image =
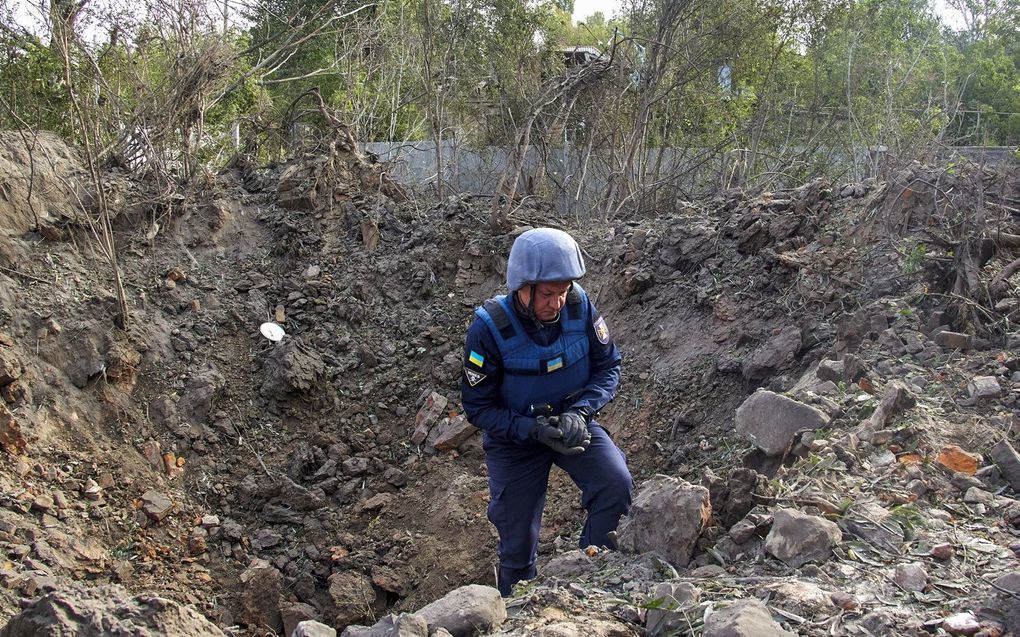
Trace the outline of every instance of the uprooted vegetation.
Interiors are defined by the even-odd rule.
[[[56,185],[28,197],[16,187],[0,210],[0,485],[0,617],[9,621],[23,601],[30,608],[0,634],[26,635],[63,605],[79,605],[101,619],[147,616],[151,632],[288,631],[301,619],[315,619],[349,635],[460,632],[441,605],[407,616],[456,589],[453,605],[470,611],[489,634],[723,634],[737,622],[750,622],[756,634],[969,634],[1016,630],[1017,461],[1009,447],[1020,389],[1015,271],[1020,199],[1016,171],[908,165],[881,179],[834,185],[821,179],[778,192],[722,191],[649,216],[596,221],[560,218],[551,208],[523,204],[509,218],[516,228],[504,234],[489,229],[490,199],[456,194],[435,203],[383,188],[385,174],[348,140],[270,168],[240,166],[171,203],[152,196],[151,183],[112,176],[108,192],[130,314],[126,330],[116,329],[117,297],[92,233],[89,192],[62,189],[76,169],[74,152],[52,139],[34,155],[35,175]],[[575,550],[582,512],[566,476],[554,475],[541,541],[541,577],[504,603],[470,584],[492,584],[496,538],[484,514],[488,493],[479,438],[459,412],[461,342],[473,308],[499,288],[509,246],[522,227],[561,225],[586,247],[590,272],[585,282],[625,354],[624,385],[601,419],[629,458],[637,483],[634,513],[620,528],[621,552]],[[257,328],[271,319],[288,332],[279,344],[262,338]],[[152,591],[174,603],[130,596]]]

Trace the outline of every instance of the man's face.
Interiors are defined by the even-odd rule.
[[[571,285],[570,281],[564,282],[550,282],[538,283],[535,288],[534,310],[538,319],[544,322],[554,321],[565,304],[567,295]],[[531,285],[526,285],[518,291],[519,299],[523,305],[528,306],[531,300]]]

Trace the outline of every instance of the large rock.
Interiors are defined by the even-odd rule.
[[[795,637],[793,633],[788,632],[772,619],[771,615],[763,603],[755,599],[742,599],[734,602],[711,614],[705,623],[703,637]]]
[[[67,587],[47,594],[15,616],[0,631],[0,637],[97,637],[113,635],[129,635],[133,637],[155,637],[167,635],[178,637],[225,637],[223,632],[191,607],[181,605],[173,601],[146,594],[133,597],[120,585],[109,585],[98,587],[86,587],[80,584],[72,584]]]
[[[325,371],[325,366],[320,356],[315,352],[301,345],[296,340],[288,339],[276,345],[266,360],[264,368],[266,378],[260,390],[263,396],[283,400],[299,395],[312,393],[321,381]]]
[[[813,407],[767,390],[759,390],[745,400],[736,412],[735,421],[737,432],[748,437],[757,447],[770,456],[776,456],[785,453],[793,442],[797,432],[804,430],[815,430],[828,426],[830,421],[827,415]]]
[[[994,445],[989,452],[989,456],[993,462],[997,465],[1002,475],[1009,483],[1012,487],[1014,491],[1020,492],[1020,456],[1007,440],[1003,439]]]
[[[678,478],[657,475],[642,485],[635,498],[629,513],[620,524],[617,544],[621,550],[637,553],[655,551],[677,566],[685,566],[689,563],[697,540],[711,518],[711,508],[708,490],[704,487],[692,485]]]
[[[243,587],[241,595],[242,619],[250,628],[262,631],[269,630],[279,633],[283,630],[284,626],[280,609],[283,578],[280,571],[264,563],[248,568],[240,576]]]
[[[829,558],[833,547],[841,542],[842,535],[837,524],[823,518],[806,514],[792,509],[780,509],[775,512],[773,526],[765,540],[765,548],[767,552],[792,567],[797,568],[809,562],[824,562]]]
[[[492,632],[506,620],[507,614],[505,602],[495,588],[479,585],[469,585],[454,590],[438,600],[429,604],[414,614],[426,620],[430,634],[438,628],[444,628],[455,637],[465,637],[479,631],[483,633]]]
[[[334,626],[345,627],[354,624],[360,624],[373,617],[373,607],[376,597],[376,593],[369,578],[360,573],[350,571],[335,573],[328,578],[328,592],[333,604],[335,613]]]

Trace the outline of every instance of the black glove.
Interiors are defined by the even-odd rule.
[[[575,411],[567,411],[559,415],[559,428],[562,433],[562,441],[566,446],[571,447],[583,445],[587,448],[587,442],[590,442],[590,434],[587,428],[587,421],[581,414]]]
[[[537,417],[535,426],[532,429],[529,435],[531,439],[543,444],[555,451],[564,455],[578,455],[582,453],[586,450],[586,445],[567,446],[563,441],[563,433],[555,423],[557,422],[555,418]]]

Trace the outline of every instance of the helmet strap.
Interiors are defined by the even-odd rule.
[[[516,303],[522,306],[526,310],[526,314],[532,321],[537,328],[542,329],[558,322],[560,317],[559,313],[552,321],[545,322],[538,318],[534,308],[536,295],[536,283],[531,283],[530,288],[529,302],[526,307],[521,301],[519,296],[515,291],[514,296]]]

